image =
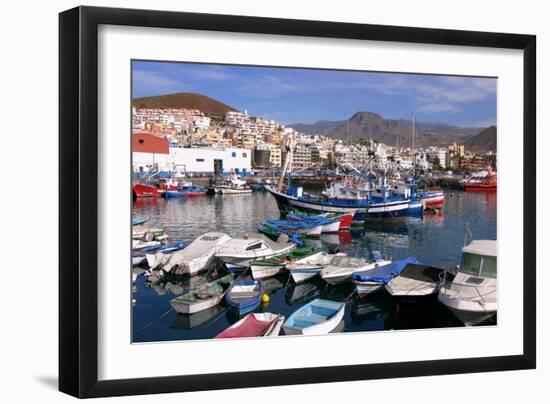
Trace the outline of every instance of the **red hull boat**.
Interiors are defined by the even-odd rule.
[[[134,197],[139,198],[143,198],[158,197],[161,191],[159,188],[150,185],[138,183],[139,184],[134,184],[133,189]]]
[[[471,177],[467,179],[464,185],[465,191],[497,191],[497,177],[496,172],[492,171],[492,167],[488,167],[488,169],[472,175]]]

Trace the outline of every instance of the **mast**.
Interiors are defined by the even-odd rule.
[[[284,180],[289,163],[291,163],[292,157],[292,135],[290,135],[290,140],[286,142],[285,143],[285,147],[287,151],[282,169],[281,170],[279,181],[277,187],[277,191],[282,192],[283,187],[284,183]]]
[[[416,113],[412,112],[412,141],[413,161],[413,172],[415,176],[416,174],[416,160],[415,141],[415,114]]]

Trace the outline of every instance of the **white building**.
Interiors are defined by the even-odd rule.
[[[218,160],[224,173],[234,172],[241,174],[251,171],[251,150],[238,148],[170,148],[170,169],[174,169],[181,172],[185,171],[190,174],[210,174],[214,173],[214,165]]]

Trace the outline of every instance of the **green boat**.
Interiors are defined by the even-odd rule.
[[[311,247],[304,247],[302,248],[297,248],[289,252],[266,259],[258,260],[250,262],[250,266],[253,278],[256,279],[263,279],[271,277],[277,274],[288,264],[295,261],[309,256],[318,252],[319,252],[319,249]]]

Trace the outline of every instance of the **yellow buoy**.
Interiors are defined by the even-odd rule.
[[[262,296],[262,302],[265,303],[269,302],[270,300],[269,295],[264,293]]]

